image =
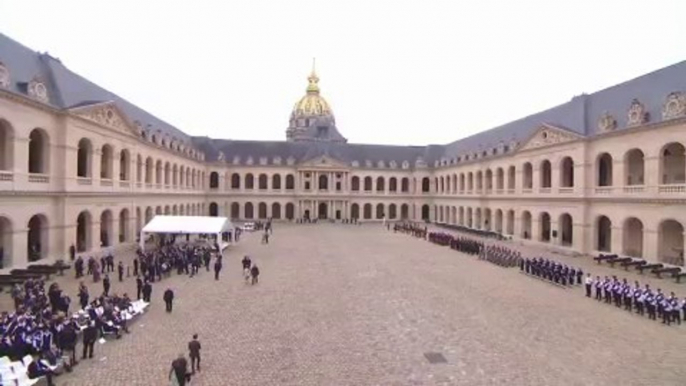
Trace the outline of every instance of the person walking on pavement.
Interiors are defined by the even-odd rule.
[[[219,274],[222,268],[222,260],[221,255],[217,255],[214,267],[215,275],[215,280],[219,280]]]
[[[251,269],[251,274],[252,280],[251,284],[253,285],[258,283],[258,277],[260,273],[259,269],[256,264],[253,264],[252,268]]]
[[[110,281],[108,274],[105,274],[103,281],[103,290],[104,294],[106,297],[109,296],[109,291],[111,286]]]
[[[122,261],[119,261],[117,268],[118,270],[118,276],[119,282],[122,282],[123,280],[124,269],[124,265]]]
[[[195,374],[196,368],[199,373],[200,369],[200,365],[201,359],[200,355],[201,345],[198,339],[198,334],[193,334],[193,340],[189,342],[188,346],[189,352],[189,356],[191,360],[191,374]]]
[[[150,303],[152,291],[152,286],[150,282],[146,280],[144,284],[142,289],[143,297],[144,302]]]
[[[184,356],[184,354],[179,354],[178,358],[173,361],[171,367],[169,374],[169,380],[172,381],[172,385],[185,386],[187,381],[187,361]],[[176,382],[175,384],[172,379],[173,374],[175,378]]]
[[[166,306],[166,312],[171,313],[172,311],[173,301],[174,297],[174,293],[169,287],[164,293],[163,298],[165,302]]]

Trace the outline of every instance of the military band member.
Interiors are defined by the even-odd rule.
[[[639,315],[643,315],[643,303],[639,303],[639,300],[642,294],[642,291],[638,281],[635,281],[635,285],[632,292],[633,294],[633,303],[636,309],[636,311]]]
[[[593,284],[593,280],[590,273],[588,273],[586,278],[585,281],[586,292],[586,296],[590,298],[591,296],[592,288]]]
[[[613,283],[606,275],[604,282],[604,287],[603,285],[605,299],[605,303],[611,304],[612,300],[612,291]]]
[[[657,312],[658,317],[662,317],[663,313],[663,301],[665,297],[660,288],[657,289],[657,293],[655,296],[655,300]]]
[[[656,298],[654,294],[649,290],[648,291],[647,295],[646,293],[645,301],[645,305],[647,309],[649,319],[654,320],[656,320],[656,305],[657,303],[655,299]]]
[[[623,279],[623,302],[625,310],[632,311],[633,290],[629,283],[628,283],[626,279]]]

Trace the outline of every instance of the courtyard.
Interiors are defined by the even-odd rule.
[[[153,303],[147,313],[135,321],[129,335],[97,345],[94,359],[80,362],[74,372],[55,378],[58,386],[95,385],[165,385],[171,360],[184,351],[193,333],[198,333],[202,346],[202,371],[193,380],[192,385],[497,385],[678,385],[686,380],[686,326],[667,326],[585,298],[581,287],[565,290],[521,274],[518,269],[505,269],[403,234],[390,232],[378,224],[361,226],[330,224],[276,225],[270,245],[261,245],[259,232],[246,235],[226,255],[220,281],[214,281],[212,272],[201,271],[198,277],[172,276],[153,286]],[[685,296],[686,289],[668,280],[661,280],[596,265],[590,259],[548,255],[597,275],[614,274]],[[248,253],[263,271],[258,286],[245,285],[241,279],[240,260]],[[177,293],[172,315],[164,312],[162,293],[168,286]],[[121,284],[112,275],[113,291],[135,294],[135,280],[129,277]],[[77,281],[70,276],[58,279],[76,306]],[[448,363],[429,364],[424,353],[441,353]],[[101,291],[101,285],[87,281],[91,294]],[[2,300],[3,310],[11,305],[7,293]],[[129,265],[133,252],[123,257]]]

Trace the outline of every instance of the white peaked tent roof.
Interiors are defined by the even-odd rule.
[[[233,230],[233,226],[229,219],[225,217],[189,216],[172,216],[156,215],[142,230],[143,233],[164,233],[197,234],[216,234]]]

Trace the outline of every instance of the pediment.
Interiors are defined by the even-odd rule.
[[[302,162],[298,166],[301,168],[307,168],[330,169],[347,169],[350,167],[348,165],[340,161],[329,156],[318,156]]]
[[[138,130],[132,125],[127,117],[117,106],[115,102],[111,101],[109,102],[105,102],[82,105],[69,109],[69,112],[74,115],[87,120],[115,130],[124,134],[138,136]]]
[[[538,128],[520,148],[519,150],[527,150],[540,148],[574,141],[583,138],[583,136],[565,129],[548,124],[543,124]]]

